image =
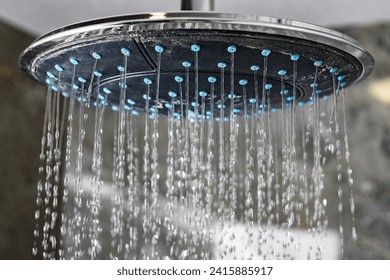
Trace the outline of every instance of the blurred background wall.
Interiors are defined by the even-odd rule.
[[[369,1],[356,4],[353,0],[301,1],[265,1],[243,0],[239,2],[218,0],[216,4],[216,11],[225,11],[280,16],[326,25],[346,33],[356,39],[372,53],[376,61],[376,68],[368,80],[347,89],[347,110],[351,157],[351,164],[353,171],[356,206],[356,225],[359,239],[354,242],[346,235],[345,257],[351,259],[390,259],[390,240],[388,236],[390,228],[390,54],[390,3],[386,0]],[[141,6],[138,1],[83,1],[82,6],[79,1],[44,1],[0,0],[0,175],[0,259],[33,259],[31,251],[33,239],[35,194],[38,171],[38,159],[42,130],[45,95],[45,88],[24,76],[17,64],[19,54],[38,36],[51,29],[78,21],[96,17],[138,12],[174,10],[180,9],[180,0],[160,1],[144,0]],[[337,202],[335,162],[327,170],[329,178],[329,189],[334,185],[334,201],[329,203],[327,209],[331,227],[337,227],[337,212],[335,206]],[[345,223],[347,227],[350,220],[346,212]]]

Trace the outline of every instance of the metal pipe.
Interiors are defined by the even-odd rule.
[[[214,0],[182,0],[181,5],[181,10],[186,11],[186,10],[193,11],[214,11],[215,6],[214,4]]]

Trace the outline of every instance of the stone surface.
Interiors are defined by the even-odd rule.
[[[361,42],[373,55],[376,63],[374,71],[370,78],[360,84],[348,89],[347,102],[348,125],[351,155],[354,183],[356,206],[356,224],[359,236],[357,243],[346,241],[346,257],[352,259],[390,259],[390,242],[388,235],[390,228],[390,156],[389,152],[390,146],[390,104],[383,103],[373,97],[370,91],[371,84],[390,77],[390,24],[379,24],[358,28],[348,28],[341,30]],[[390,95],[390,88],[384,88],[382,95]]]
[[[0,259],[32,259],[31,251],[33,239],[32,235],[34,224],[34,198],[37,178],[39,149],[42,130],[42,124],[44,108],[44,96],[42,87],[25,76],[20,70],[17,63],[19,54],[26,46],[32,42],[32,38],[6,25],[0,24],[0,92],[1,96],[0,109],[0,141],[1,145],[0,158]]]

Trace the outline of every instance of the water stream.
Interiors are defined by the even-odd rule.
[[[123,64],[120,75],[121,90],[118,105],[107,108],[106,95],[100,85],[100,73],[96,71],[99,60],[97,56],[91,74],[90,82],[77,75],[77,62],[73,63],[73,90],[65,100],[59,89],[49,85],[41,145],[39,176],[37,187],[33,255],[41,254],[46,259],[205,259],[225,258],[244,259],[322,259],[331,255],[323,245],[322,240],[337,230],[339,235],[336,256],[342,258],[345,229],[343,222],[345,195],[349,196],[349,207],[352,220],[352,238],[357,239],[354,215],[353,183],[346,121],[345,92],[341,82],[333,75],[334,94],[328,98],[334,102],[328,109],[328,100],[320,100],[316,86],[320,73],[317,65],[309,104],[299,103],[296,83],[299,70],[299,55],[291,55],[291,73],[280,69],[280,93],[276,91],[268,76],[270,50],[263,50],[263,66],[252,65],[253,81],[245,79],[236,80],[234,47],[229,47],[230,59],[228,63],[220,62],[218,72],[207,77],[208,88],[200,88],[199,61],[201,54],[199,46],[192,45],[194,64],[184,61],[182,74],[172,76],[178,86],[169,91],[169,100],[160,99],[163,49],[157,48],[157,69],[155,78],[145,78],[144,112],[137,110],[134,100],[128,98],[127,77],[129,55],[123,50]],[[330,228],[328,218],[329,192],[337,193],[338,229]],[[337,187],[326,185],[324,169],[331,160],[336,160]],[[281,105],[273,108],[271,96],[281,94]],[[63,156],[61,152],[62,133],[66,141]],[[292,86],[292,94],[287,92],[286,79]],[[253,88],[254,96],[248,96],[249,85]],[[168,109],[165,117],[158,114],[162,109]],[[95,100],[92,95],[95,91],[100,94]],[[61,114],[65,122],[61,126]],[[91,84],[97,85],[94,92]],[[82,93],[76,96],[76,89]]]

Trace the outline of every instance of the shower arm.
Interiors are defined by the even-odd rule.
[[[181,3],[181,10],[184,11],[214,11],[215,6],[214,4],[214,0],[182,0]]]

